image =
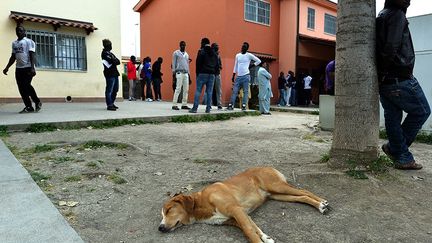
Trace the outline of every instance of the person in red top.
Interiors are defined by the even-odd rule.
[[[136,57],[132,55],[130,58],[129,62],[127,64],[127,76],[129,83],[129,101],[135,101],[136,99],[134,93],[135,95],[135,91],[137,76],[137,69],[135,65],[136,65]]]

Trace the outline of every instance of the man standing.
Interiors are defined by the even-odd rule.
[[[216,54],[218,58],[218,64],[219,68],[217,70],[215,75],[215,79],[213,88],[213,92],[215,92],[217,106],[218,108],[218,110],[222,110],[222,101],[221,103],[222,96],[221,77],[222,64],[219,51],[219,47],[217,43],[212,43],[211,47]],[[205,93],[204,96],[203,100],[203,104],[207,104],[207,100],[206,102],[207,97],[207,93]]]
[[[329,95],[334,95],[334,89],[335,71],[335,60],[332,60],[327,64],[325,72],[325,93]]]
[[[238,53],[235,58],[234,70],[233,71],[232,81],[234,84],[232,95],[230,102],[227,108],[229,110],[233,110],[233,104],[234,104],[239,91],[241,85],[243,87],[243,91],[242,110],[246,110],[246,105],[248,102],[248,92],[249,88],[250,76],[249,67],[252,61],[254,61],[254,65],[256,66],[260,64],[261,60],[256,57],[256,56],[252,54],[247,52],[249,48],[249,44],[246,42],[244,42],[241,49],[241,53]],[[236,79],[235,77],[236,73],[237,75]]]
[[[271,115],[270,110],[270,98],[274,96],[273,95],[271,89],[271,85],[270,80],[272,76],[268,71],[269,68],[268,63],[265,62],[261,64],[258,70],[257,80],[258,78],[259,93],[258,98],[259,96],[259,110],[261,114],[266,115]],[[284,79],[285,81],[284,75],[281,75]]]
[[[152,82],[152,71],[151,58],[147,56],[144,60],[144,66],[142,72],[143,70],[145,74],[144,81],[145,79],[146,89],[146,101],[151,102],[153,101],[152,88],[151,90]]]
[[[153,64],[152,69],[153,86],[154,94],[155,95],[154,98],[156,101],[161,101],[161,83],[163,82],[162,79],[163,74],[161,72],[161,65],[163,61],[163,59],[162,57],[158,57],[157,61]]]
[[[280,75],[278,79],[278,80],[279,98],[277,106],[279,107],[281,106],[285,106],[287,105],[286,96],[285,91],[286,93],[286,87],[287,79],[286,81],[284,72],[280,72]]]
[[[115,111],[119,108],[114,104],[116,98],[119,87],[119,83],[118,76],[120,76],[116,66],[120,64],[120,60],[111,52],[112,48],[112,44],[110,40],[105,39],[102,41],[104,49],[101,54],[102,61],[104,69],[103,71],[106,81],[105,97],[107,106],[107,110],[111,111]]]
[[[197,80],[197,84],[194,99],[194,103],[192,109],[188,112],[192,113],[196,113],[198,108],[199,100],[203,86],[206,85],[206,108],[205,112],[210,114],[211,106],[211,99],[214,85],[215,75],[219,68],[218,61],[218,56],[210,46],[210,42],[208,38],[202,38],[201,43],[202,48],[198,52],[196,63]]]
[[[183,97],[181,109],[185,109],[189,110],[190,109],[187,105],[189,85],[189,56],[185,50],[186,46],[185,40],[179,43],[180,49],[173,52],[173,56],[172,65],[172,70],[176,77],[176,88],[174,93],[172,110],[179,110],[177,103],[177,99],[183,87]]]
[[[16,26],[16,34],[18,39],[12,43],[12,53],[8,63],[3,71],[6,76],[11,65],[16,61],[16,72],[15,74],[16,80],[21,97],[26,107],[18,113],[27,113],[41,110],[42,104],[40,100],[37,95],[35,90],[31,84],[32,79],[36,75],[35,66],[36,61],[35,52],[36,46],[34,41],[25,37],[26,33],[24,26]],[[35,109],[33,108],[32,103],[32,99],[35,104]]]
[[[415,60],[415,55],[411,37],[406,16],[406,11],[410,4],[410,0],[386,0],[383,10],[379,13],[376,23],[376,37],[377,65],[378,73],[380,98],[384,113],[386,131],[389,142],[382,145],[382,149],[386,155],[394,161],[394,165],[396,169],[407,170],[417,170],[422,169],[422,165],[417,163],[409,149],[415,138],[418,132],[431,113],[429,105],[425,96],[417,80],[413,75],[413,71]],[[406,119],[402,122],[403,111],[407,113]]]
[[[287,106],[291,106],[291,101],[290,103],[292,91],[293,89],[293,85],[295,84],[295,80],[293,71],[289,70],[291,71],[288,71],[288,74],[286,78],[286,98]]]
[[[303,80],[304,80],[304,100],[305,106],[309,106],[311,101],[311,97],[312,83],[312,77],[308,74],[306,74],[306,75]]]

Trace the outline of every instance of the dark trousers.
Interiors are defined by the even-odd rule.
[[[154,96],[155,100],[162,99],[161,94],[161,86],[162,80],[160,78],[156,78],[153,80],[153,84]]]
[[[139,97],[142,99],[140,100],[145,100],[145,93],[144,91],[146,83],[145,79],[140,79],[140,82],[141,86],[139,92]]]
[[[116,99],[117,93],[119,89],[119,83],[118,76],[113,76],[115,77],[104,77],[106,78],[106,82],[105,97],[107,106],[109,107],[113,106]]]
[[[311,102],[311,89],[304,89],[304,105],[309,106]]]
[[[15,73],[17,85],[22,99],[26,107],[32,107],[32,103],[31,101],[35,102],[36,104],[40,102],[40,100],[37,95],[35,90],[31,84],[32,79],[33,77],[31,73],[31,68],[16,68],[16,73]]]
[[[151,89],[152,83],[151,79],[146,77],[145,79],[146,87],[146,96],[147,100],[148,98],[153,99],[152,91]]]

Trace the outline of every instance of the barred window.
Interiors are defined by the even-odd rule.
[[[56,33],[43,31],[27,30],[27,37],[33,40],[36,44],[36,59],[37,57],[36,67],[50,69],[70,70],[87,71],[86,45],[85,42],[85,37],[81,36],[76,36]]]
[[[336,17],[326,13],[325,15],[324,30],[325,33],[333,35],[336,35]]]
[[[270,3],[265,1],[259,0],[245,0],[245,18],[246,20],[266,25],[270,25],[270,14],[271,12]]]
[[[310,29],[315,29],[315,9],[312,8],[308,8],[307,23],[307,28]]]

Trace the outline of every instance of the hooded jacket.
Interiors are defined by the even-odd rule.
[[[199,51],[197,56],[196,65],[196,70],[197,74],[203,73],[204,74],[217,74],[217,73],[219,69],[219,65],[218,56],[214,51],[208,44],[201,49]]]
[[[404,79],[408,79],[412,77],[415,60],[414,50],[410,32],[408,26],[408,22],[406,18],[406,9],[397,6],[389,0],[387,0],[383,9],[379,14],[376,20],[376,51],[378,75],[380,81],[386,81],[383,79],[392,79],[397,78]]]

